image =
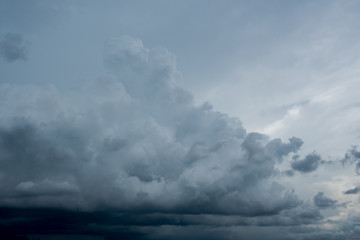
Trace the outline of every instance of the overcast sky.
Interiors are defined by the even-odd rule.
[[[360,60],[360,1],[354,1],[128,1],[90,1],[0,0],[0,214],[0,230],[9,234],[22,234],[50,239],[137,239],[352,239],[359,237],[360,151],[356,148],[360,143]]]

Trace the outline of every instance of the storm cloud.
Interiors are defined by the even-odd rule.
[[[279,184],[268,180],[275,174],[274,165],[285,156],[298,150],[303,141],[292,137],[287,144],[278,139],[273,140],[259,133],[246,133],[239,120],[212,110],[210,104],[194,107],[190,93],[176,85],[177,72],[173,55],[163,49],[145,49],[139,40],[125,37],[108,44],[105,50],[105,59],[112,69],[119,68],[120,75],[109,76],[76,92],[62,94],[55,89],[31,86],[20,87],[7,85],[2,87],[3,105],[13,105],[3,112],[0,136],[1,163],[3,179],[1,204],[9,206],[60,206],[72,209],[97,209],[101,206],[123,210],[141,210],[145,207],[154,211],[165,212],[233,214],[250,215],[277,214],[283,210],[295,207],[300,203],[295,194],[288,191]],[[95,185],[98,191],[91,191]]]
[[[224,219],[228,224],[261,226],[296,225],[309,224],[322,219],[319,211],[300,200],[294,191],[287,189],[273,178],[278,174],[276,167],[286,156],[296,153],[303,144],[301,139],[292,136],[287,143],[259,133],[247,133],[239,120],[213,110],[209,103],[195,107],[191,94],[177,84],[179,74],[176,68],[175,57],[164,48],[146,49],[140,40],[128,37],[109,41],[105,48],[104,58],[106,64],[113,73],[76,91],[61,91],[52,86],[2,85],[0,89],[2,106],[0,126],[0,190],[0,206],[10,208],[26,207],[30,209],[61,209],[71,211],[104,212],[114,211],[126,214],[127,218],[117,217],[118,225],[198,225],[208,224],[222,226]],[[315,170],[320,157],[313,154],[293,164],[295,170],[306,172]]]
[[[80,240],[157,239],[255,239],[286,240],[353,239],[360,237],[359,221],[360,127],[359,68],[360,2],[354,1],[190,1],[18,1],[0,1],[0,239]]]

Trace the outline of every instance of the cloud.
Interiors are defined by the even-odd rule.
[[[350,189],[345,191],[344,194],[356,194],[360,192],[360,187],[356,187],[352,189]]]
[[[22,182],[18,184],[15,188],[16,190],[19,194],[28,195],[40,196],[43,195],[55,195],[70,194],[74,193],[78,191],[77,187],[73,186],[67,182],[66,181],[62,182],[54,182],[47,179],[45,179],[38,183],[35,183],[31,181]]]
[[[82,212],[66,211],[55,209],[49,209],[29,208],[24,210],[18,209],[1,209],[0,220],[4,223],[12,223],[6,230],[14,230],[19,234],[35,234],[40,232],[47,235],[55,234],[60,235],[64,234],[68,240],[69,234],[74,234],[75,230],[79,234],[92,234],[92,236],[104,237],[104,239],[117,239],[121,238],[130,239],[182,239],[182,237],[195,237],[198,239],[226,239],[230,236],[241,238],[261,239],[261,236],[269,234],[269,239],[290,239],[302,239],[293,237],[296,232],[295,230],[292,234],[291,230],[296,228],[297,232],[304,231],[297,222],[290,223],[291,225],[276,225],[275,227],[267,224],[275,222],[269,220],[270,216],[264,216],[264,221],[259,222],[259,225],[253,225],[254,220],[256,221],[259,219],[250,218],[242,219],[238,216],[200,215],[172,214],[150,213],[122,213],[111,211]],[[305,223],[313,217],[318,216],[318,212],[313,208],[302,208],[292,212],[292,217],[298,221]],[[288,224],[290,217],[284,216],[281,220],[283,223]],[[280,229],[282,230],[280,235],[278,234]],[[43,229],[37,227],[42,225]]]
[[[287,170],[281,173],[284,175],[290,177],[294,176],[294,174],[295,174],[293,170]]]
[[[24,40],[21,34],[15,33],[8,33],[4,35],[0,41],[0,54],[3,58],[5,60],[9,62],[13,62],[19,60],[26,60],[27,58],[27,54],[29,46],[29,43]]]
[[[53,95],[41,88],[32,89],[35,95],[25,99],[17,99],[18,104],[15,109],[27,109],[21,112],[4,111],[3,124],[0,129],[0,149],[2,173],[2,198],[0,203],[8,206],[33,205],[38,206],[39,200],[48,195],[59,195],[61,199],[60,203],[67,208],[85,208],[95,209],[104,204],[109,208],[141,210],[145,206],[153,211],[168,212],[230,214],[250,215],[275,214],[285,209],[297,206],[300,202],[294,194],[285,190],[280,184],[268,180],[275,172],[274,164],[291,152],[295,141],[291,139],[290,143],[283,143],[277,139],[269,140],[267,136],[256,133],[246,134],[238,121],[203,107],[189,107],[179,112],[167,113],[184,116],[190,115],[180,122],[168,121],[181,117],[163,116],[161,125],[155,119],[156,115],[149,116],[141,110],[137,111],[134,107],[139,106],[135,99],[131,99],[114,79],[107,79],[96,85],[83,91],[91,91],[91,98],[85,99],[81,96],[77,104],[76,99],[81,93],[75,94],[74,99],[65,98],[72,103],[67,107],[59,94],[54,94],[54,99],[47,99]],[[7,92],[4,103],[14,102],[14,97],[22,91],[31,92],[31,89],[6,86]],[[59,204],[59,199],[40,201],[45,206],[52,207]],[[73,197],[78,198],[80,205],[73,205]],[[92,190],[94,183],[98,189],[95,195]],[[88,105],[82,106],[84,99]],[[30,195],[26,198],[21,198],[25,194]],[[110,97],[114,91],[114,99]]]
[[[176,68],[175,56],[163,48],[146,49],[140,40],[126,37],[107,42],[104,52],[105,63],[112,75],[102,77],[78,90],[62,91],[53,86],[0,85],[0,162],[0,208],[24,208],[30,210],[43,209],[48,212],[34,222],[30,220],[22,225],[16,225],[24,232],[30,231],[28,226],[45,228],[53,211],[67,219],[79,212],[78,223],[60,224],[54,232],[62,233],[89,232],[106,235],[116,231],[119,236],[129,234],[144,239],[148,236],[157,236],[160,226],[219,226],[218,237],[228,226],[298,226],[315,223],[323,219],[318,210],[302,201],[293,190],[286,188],[274,178],[279,174],[277,166],[287,157],[298,152],[303,143],[301,139],[293,137],[286,142],[258,133],[247,133],[238,119],[213,110],[210,104],[195,106],[191,94],[179,86],[178,81],[181,76]],[[293,170],[308,172],[316,170],[321,157],[314,153],[292,163]],[[154,230],[148,226],[159,227]]]
[[[355,170],[358,176],[359,174],[360,176],[360,151],[358,151],[357,146],[353,146],[353,148],[349,150],[348,151],[345,155],[344,159],[341,161],[344,163],[348,163],[346,162],[352,163],[356,162],[356,165]]]
[[[296,160],[298,159],[298,155],[293,159],[295,160],[291,165],[294,170],[296,170],[305,173],[311,172],[316,170],[321,160],[321,156],[315,153],[311,153],[313,154],[309,154],[302,160]]]
[[[334,207],[337,201],[325,196],[323,192],[318,192],[318,194],[314,196],[313,200],[314,200],[315,205],[320,208],[327,208]]]

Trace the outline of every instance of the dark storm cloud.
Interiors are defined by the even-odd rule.
[[[147,213],[135,212],[128,212],[106,211],[82,212],[70,211],[55,209],[32,208],[24,209],[16,209],[4,208],[0,209],[0,231],[11,233],[15,232],[19,234],[45,234],[49,235],[54,234],[60,235],[79,234],[98,236],[102,236],[106,239],[117,239],[121,238],[132,239],[176,239],[180,236],[188,236],[193,238],[197,236],[202,237],[199,239],[227,239],[226,232],[233,232],[232,236],[243,237],[249,234],[252,235],[251,231],[234,232],[233,226],[251,228],[257,227],[257,231],[267,229],[274,227],[294,227],[299,226],[317,221],[321,219],[318,210],[310,206],[303,205],[292,210],[288,210],[280,216],[261,216],[257,218],[234,215],[180,214]],[[276,239],[275,231],[270,237]]]
[[[318,194],[314,196],[313,200],[314,200],[315,205],[320,208],[330,208],[335,206],[337,202],[337,201],[325,196],[323,192],[318,192]]]
[[[291,165],[293,169],[301,172],[306,173],[311,172],[316,170],[321,160],[321,156],[315,153],[311,153],[313,154],[309,154],[302,160],[298,160],[298,156],[294,157],[294,161]]]
[[[202,150],[197,149],[198,142],[195,142],[188,147],[171,142],[153,122],[143,123],[123,136],[103,136],[101,131],[95,127],[92,132],[82,123],[75,127],[69,122],[65,121],[42,124],[29,123],[28,120],[18,119],[9,127],[0,129],[0,141],[1,171],[3,175],[1,204],[18,206],[23,205],[36,206],[41,205],[49,207],[60,206],[68,208],[88,207],[95,208],[103,204],[124,210],[133,209],[139,211],[153,211],[187,213],[240,214],[253,216],[267,214],[277,214],[283,209],[295,207],[299,202],[295,195],[276,183],[268,183],[265,181],[275,173],[274,165],[279,155],[273,155],[273,143],[264,135],[251,133],[239,141],[235,139],[222,140],[214,145],[202,144]],[[95,183],[98,195],[91,191]],[[119,192],[113,192],[115,187]],[[173,200],[172,195],[178,196]],[[209,171],[213,175],[206,175]],[[81,201],[73,205],[76,200]]]
[[[179,77],[174,56],[163,48],[145,49],[141,41],[127,37],[109,42],[105,47],[104,60],[114,74],[103,77],[77,91],[62,92],[51,86],[26,86],[4,85],[0,87],[0,128],[0,206],[31,209],[36,208],[47,209],[43,215],[37,214],[38,220],[23,221],[23,232],[44,228],[51,230],[51,211],[60,211],[55,215],[64,216],[62,225],[54,226],[54,233],[108,234],[113,231],[118,235],[144,239],[148,236],[157,236],[159,228],[149,230],[149,226],[224,226],[238,225],[261,226],[294,226],[314,223],[322,219],[318,209],[308,205],[299,199],[295,192],[287,189],[272,178],[279,173],[275,166],[285,157],[298,151],[303,143],[301,139],[293,137],[287,142],[258,133],[247,133],[239,120],[213,110],[208,103],[195,107],[190,93],[178,86],[177,81]],[[315,170],[321,158],[315,154],[310,154],[303,160],[294,162],[292,166],[296,170],[306,172]],[[11,224],[3,220],[2,228]],[[78,217],[78,222],[67,221]]]
[[[28,51],[29,43],[24,40],[21,34],[15,33],[8,33],[1,37],[0,44],[0,54],[3,58],[4,59],[9,62],[13,62],[19,60],[26,60]]]

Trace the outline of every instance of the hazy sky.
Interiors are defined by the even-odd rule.
[[[95,239],[237,239],[352,239],[359,236],[360,151],[356,148],[360,143],[360,98],[357,90],[360,86],[360,1],[82,1],[0,0],[0,214],[0,228],[2,232],[41,236],[43,240],[55,237]]]

